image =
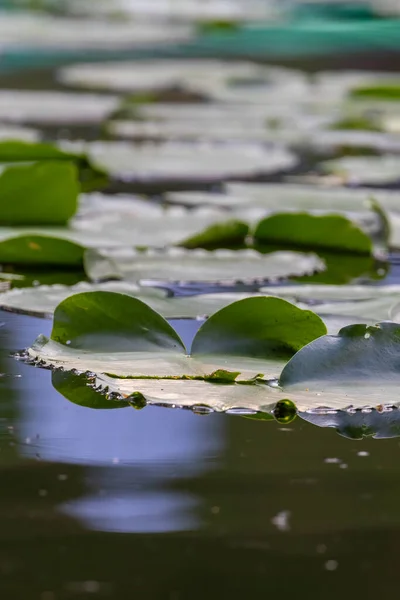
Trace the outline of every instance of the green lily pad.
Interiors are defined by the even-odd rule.
[[[15,264],[35,266],[49,266],[70,267],[82,269],[85,248],[77,244],[66,239],[40,235],[28,234],[8,238],[0,242],[0,262],[4,264]]]
[[[309,311],[303,311],[282,300],[274,298],[252,298],[239,301],[215,313],[212,318],[201,327],[194,340],[192,354],[187,357],[184,345],[175,331],[161,316],[140,300],[125,295],[108,292],[92,292],[73,295],[64,301],[56,308],[50,340],[40,335],[28,352],[30,357],[40,364],[83,372],[103,373],[132,378],[193,379],[229,382],[240,381],[251,382],[267,375],[270,379],[272,371],[278,369],[295,350],[326,332],[326,327],[318,316]],[[227,317],[234,310],[236,321],[234,327],[229,330],[226,325]],[[249,330],[249,311],[253,324]],[[224,339],[216,343],[216,339],[222,335]]]
[[[321,335],[321,322],[312,311],[301,311],[292,304],[273,297],[256,297],[232,303],[210,317],[201,327],[196,335],[192,345],[192,353],[196,355],[213,354],[221,354],[245,356],[260,358],[270,353],[278,357],[286,358],[296,352],[305,344],[307,339],[312,340]],[[246,306],[247,312],[243,311]]]
[[[40,236],[67,241],[85,248],[104,248],[140,246],[153,246],[162,247],[168,244],[186,243],[192,246],[197,243],[217,247],[221,245],[228,245],[242,243],[249,226],[245,223],[232,220],[227,212],[217,209],[202,209],[191,211],[178,207],[173,207],[169,210],[133,197],[107,197],[100,195],[81,196],[77,213],[66,226],[47,226],[41,225],[0,227],[0,243],[5,250],[10,244],[16,249],[13,239],[18,238],[19,244],[24,236]],[[20,264],[26,263],[23,245],[20,255],[14,253],[14,262]],[[44,264],[51,264],[52,260],[51,254],[42,256]]]
[[[342,329],[337,336],[324,336],[303,348],[287,363],[280,376],[279,383],[284,392],[293,400],[300,411],[314,410],[323,408],[338,409],[368,407],[375,408],[384,405],[400,405],[399,393],[400,325],[390,322],[383,322],[375,326],[359,325],[351,325]]]
[[[369,118],[364,116],[356,116],[352,117],[351,116],[347,117],[344,117],[336,121],[331,125],[330,129],[335,130],[367,131],[375,131],[382,132],[383,130],[377,121],[372,117]]]
[[[0,204],[1,208],[0,225],[62,225],[75,215],[77,208],[77,201],[79,190],[79,184],[77,178],[77,169],[73,164],[52,162],[47,161],[26,166],[16,166],[7,168],[0,176]]]
[[[392,101],[398,101],[400,98],[400,84],[397,80],[397,82],[383,82],[373,85],[366,86],[362,86],[352,89],[351,94],[352,98],[364,98],[377,100]]]
[[[0,142],[0,164],[36,162],[42,162],[46,161],[53,162],[57,161],[74,163],[79,170],[79,178],[82,190],[86,192],[103,187],[108,181],[105,172],[91,165],[87,156],[82,152],[75,152],[63,150],[52,144],[40,142],[34,143],[18,140],[6,140]]]
[[[372,243],[370,237],[345,217],[340,215],[316,216],[305,213],[289,213],[285,214],[278,214],[268,217],[259,223],[254,234],[256,242],[272,244],[289,244],[299,247],[325,249],[367,255],[372,253]]]
[[[252,224],[262,217],[293,212],[306,211],[316,217],[331,216],[333,210],[338,214],[349,219],[372,238],[375,244],[385,250],[388,243],[387,218],[386,211],[398,210],[398,195],[392,192],[386,192],[378,191],[371,196],[371,190],[329,188],[318,186],[287,184],[255,183],[227,183],[223,193],[213,193],[189,191],[167,193],[165,197],[166,202],[182,204],[190,206],[217,206],[229,209],[235,214],[245,214],[245,209],[251,217]]]

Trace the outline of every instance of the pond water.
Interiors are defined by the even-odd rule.
[[[364,594],[364,583],[368,586],[367,597],[377,594],[387,597],[396,590],[397,576],[391,557],[400,541],[399,495],[400,491],[399,439],[353,441],[338,435],[333,429],[320,428],[299,418],[288,424],[256,421],[233,415],[196,415],[189,411],[155,408],[96,411],[70,403],[51,386],[51,373],[10,359],[10,351],[29,345],[38,333],[50,334],[51,321],[5,313],[0,314],[1,370],[8,374],[0,380],[0,458],[1,478],[0,589],[3,597],[41,600],[87,598],[177,598],[264,597],[267,592],[285,599],[297,594],[314,598]],[[187,342],[193,335],[193,323],[175,322]]]

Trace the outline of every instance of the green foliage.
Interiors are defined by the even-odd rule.
[[[288,358],[299,349],[313,340],[326,333],[326,327],[320,318],[313,312],[300,309],[290,303],[274,297],[256,297],[241,300],[228,305],[213,315],[201,326],[192,344],[192,353],[197,355],[202,354],[219,354],[245,356],[257,358],[266,358],[270,356]]]
[[[346,130],[382,132],[383,128],[375,121],[371,118],[361,116],[356,117],[346,117],[334,123],[330,128],[333,130]]]
[[[284,213],[272,215],[261,221],[256,228],[254,235],[256,241],[260,243],[287,245],[302,248],[332,250],[336,252],[362,254],[368,255],[372,253],[372,242],[369,236],[347,218],[338,214],[323,216],[317,216],[306,213]]]
[[[201,248],[231,246],[243,243],[249,231],[249,225],[240,221],[232,220],[219,224],[213,225],[202,232],[183,241],[179,245],[188,249]]]
[[[77,167],[82,191],[87,192],[94,190],[103,188],[108,182],[108,178],[105,172],[96,166],[92,165],[88,157],[82,153],[71,152],[62,150],[54,145],[47,143],[36,143],[10,140],[12,141],[0,141],[0,164],[51,161],[53,164],[55,161],[68,162],[73,162]]]
[[[77,209],[77,202],[79,190],[76,167],[72,163],[45,161],[26,166],[15,166],[7,168],[0,176],[0,225],[65,225],[69,219],[73,217]]]
[[[352,90],[350,94],[353,98],[363,98],[379,100],[394,101],[398,101],[400,98],[400,85],[397,83],[381,83],[373,85],[365,86],[361,86]]]
[[[78,268],[83,269],[83,258],[85,249],[80,245],[65,239],[41,235],[27,234],[3,239],[0,243],[0,263],[7,264],[38,266],[42,267],[52,266]]]
[[[350,325],[341,329],[336,336],[324,336],[313,342],[296,354],[285,367],[280,377],[280,384],[284,387],[303,384],[310,389],[310,386],[321,386],[322,381],[346,385],[346,382],[356,383],[360,381],[364,383],[369,381],[389,383],[391,379],[398,378],[398,365],[400,361],[400,325],[389,322],[385,322],[372,326],[358,324]]]
[[[110,292],[88,292],[71,296],[59,304],[55,311],[51,339],[63,344],[69,341],[70,348],[78,348],[82,347],[87,350],[112,352],[117,351],[131,351],[170,350],[184,350],[184,346],[178,335],[165,319],[140,300],[121,294]]]
[[[162,316],[138,299],[118,293],[97,291],[81,293],[71,296],[59,304],[54,314],[53,328],[50,341],[40,335],[30,352],[56,367],[61,359],[64,368],[105,373],[132,378],[200,379],[216,382],[232,383],[237,380],[253,383],[263,377],[266,369],[271,370],[283,363],[299,348],[326,332],[326,327],[318,316],[309,311],[299,309],[284,300],[273,298],[251,298],[232,303],[214,314],[200,329],[193,342],[191,356],[187,356],[185,347],[178,335]]]

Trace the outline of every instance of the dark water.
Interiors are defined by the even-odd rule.
[[[334,430],[320,428],[299,419],[287,425],[216,414],[203,417],[187,411],[150,407],[138,411],[131,409],[96,411],[71,404],[52,388],[50,371],[36,369],[8,358],[9,351],[29,345],[38,333],[49,333],[52,322],[1,312],[0,319],[1,370],[16,375],[0,378],[0,599],[64,600],[86,598],[145,598],[170,600],[216,598],[284,598],[391,597],[397,595],[397,553],[400,542],[400,451],[398,439],[352,441],[339,436]],[[185,328],[186,340],[194,333]]]

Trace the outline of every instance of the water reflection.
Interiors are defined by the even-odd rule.
[[[389,438],[400,437],[400,409],[396,407],[386,407],[382,406],[379,410],[370,408],[353,410],[329,411],[325,409],[320,411],[316,410],[313,411],[298,413],[301,418],[317,426],[322,427],[334,428],[341,435],[350,439],[359,440],[370,436],[376,439],[385,439]]]
[[[89,490],[84,496],[61,505],[61,511],[80,520],[86,527],[108,531],[166,531],[196,529],[199,525],[196,508],[199,501],[194,495],[181,493],[171,488],[170,482],[188,476],[195,477],[215,466],[220,450],[224,443],[223,422],[206,421],[188,412],[163,411],[159,418],[155,409],[141,412],[131,409],[116,411],[96,411],[67,402],[50,384],[51,373],[19,363],[22,376],[14,385],[18,397],[20,412],[18,428],[19,452],[24,457],[52,462],[85,465],[84,478]],[[40,331],[49,336],[52,322],[30,318],[25,329],[17,329],[13,342],[18,347],[24,347]],[[11,322],[17,316],[10,315]]]

